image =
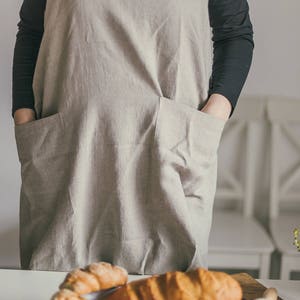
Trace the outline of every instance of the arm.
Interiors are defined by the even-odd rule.
[[[202,110],[213,114],[218,117],[225,119],[231,117],[248,74],[252,60],[254,46],[252,25],[249,14],[249,8],[247,0],[209,0],[209,8],[210,24],[212,28],[213,36],[212,40],[213,42],[214,53],[212,74],[210,79],[209,96],[208,101]]]
[[[35,119],[34,100],[32,85],[34,71],[37,57],[44,30],[44,13],[46,2],[46,0],[24,0],[19,13],[20,19],[18,26],[18,31],[16,35],[16,41],[14,51],[13,62],[12,103],[12,117],[14,118],[15,124],[21,124]]]

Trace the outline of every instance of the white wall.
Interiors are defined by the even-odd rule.
[[[252,66],[242,94],[268,94],[294,96],[299,96],[300,62],[298,56],[300,52],[299,23],[300,0],[294,0],[285,1],[277,0],[254,1],[249,0],[250,11],[255,33],[255,51]],[[0,268],[8,267],[15,268],[19,267],[18,246],[18,223],[20,176],[20,168],[17,155],[13,129],[13,120],[11,116],[11,85],[13,49],[17,30],[18,14],[22,0],[1,0],[0,5]],[[266,216],[268,204],[268,178],[264,172],[268,172],[264,168],[257,179],[257,190],[259,201],[257,205],[257,217],[264,222]],[[264,150],[264,145],[262,143],[258,162],[258,166],[264,165],[267,156]]]
[[[300,1],[296,0],[289,0],[285,1],[279,0],[267,0],[261,1],[249,0],[250,12],[255,33],[254,39],[256,44],[253,63],[247,81],[242,93],[274,94],[290,96],[297,96],[300,98],[299,92],[300,80],[300,60],[299,56],[300,50],[300,22],[299,17]]]
[[[0,5],[0,267],[19,267],[18,246],[18,217],[19,205],[18,201],[20,185],[20,168],[17,156],[13,127],[13,120],[11,116],[11,95],[12,61],[15,38],[18,19],[18,12],[22,1],[10,0],[1,0]]]

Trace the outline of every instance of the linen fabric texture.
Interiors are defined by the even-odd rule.
[[[38,56],[33,81],[33,87],[37,120],[15,126],[15,136],[21,169],[20,210],[20,256],[22,269],[64,271],[83,266],[95,261],[105,261],[125,267],[130,274],[152,274],[175,270],[185,271],[198,267],[207,267],[206,259],[217,175],[217,156],[220,139],[226,121],[197,109],[206,102],[212,61],[211,36],[208,17],[207,0],[189,0],[185,1],[165,0],[154,1],[140,0],[92,1],[76,0],[48,0],[45,12],[44,34]]]

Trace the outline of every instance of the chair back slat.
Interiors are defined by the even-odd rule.
[[[300,209],[300,192],[299,188],[300,178],[300,99],[284,98],[277,97],[276,99],[273,98],[268,100],[267,107],[267,113],[268,119],[271,125],[270,162],[270,215],[271,219],[277,218],[283,208],[296,207],[298,203]],[[291,159],[287,153],[287,146],[293,147],[295,149],[299,159],[287,168],[287,171],[282,170],[282,161],[286,162]],[[296,132],[292,130],[294,125],[299,128]],[[298,187],[298,192],[292,188]],[[283,146],[285,146],[285,150],[283,150]]]
[[[218,172],[218,177],[223,184],[217,184],[216,197],[216,209],[222,209],[226,208],[226,202],[232,208],[233,202],[235,209],[240,211],[244,216],[249,217],[253,215],[254,207],[255,189],[255,185],[256,172],[255,167],[256,139],[256,126],[259,121],[263,119],[265,115],[264,106],[266,102],[262,97],[250,96],[245,96],[240,99],[235,112],[227,122],[221,138],[220,149],[220,154]],[[233,164],[229,166],[224,166],[223,162],[230,160],[226,157],[222,157],[222,147],[226,148],[226,141],[233,137],[239,139],[238,147],[234,148],[235,156]],[[234,163],[239,167],[239,174],[235,174]]]

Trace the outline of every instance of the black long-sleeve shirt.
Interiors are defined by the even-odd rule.
[[[213,55],[213,64],[209,87],[208,95],[215,93],[225,96],[231,103],[231,117],[246,79],[251,65],[254,46],[253,31],[249,13],[249,6],[247,0],[209,0],[208,8],[209,12],[210,26],[212,27]],[[12,114],[13,118],[15,111],[20,108],[30,108],[34,110],[34,98],[32,86],[33,76],[37,57],[44,30],[44,13],[46,5],[46,0],[23,0],[21,8],[19,12],[20,19],[18,23],[18,29],[14,51],[13,64]]]

